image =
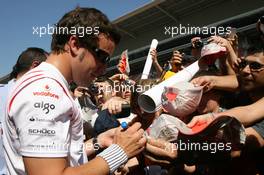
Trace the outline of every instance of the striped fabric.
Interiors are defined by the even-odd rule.
[[[110,174],[114,172],[119,167],[127,162],[128,158],[126,154],[122,148],[118,145],[117,144],[113,144],[96,156],[102,157],[105,161],[106,161],[108,165],[110,170]]]

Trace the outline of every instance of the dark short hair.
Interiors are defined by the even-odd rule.
[[[252,46],[247,49],[248,55],[250,55],[258,53],[263,53],[263,47],[259,46]]]
[[[32,64],[34,61],[38,61],[40,63],[47,60],[48,52],[40,48],[35,47],[32,47],[28,48],[20,54],[15,65],[14,64],[13,69],[10,75],[10,79],[15,78],[16,78],[19,73],[26,71],[28,71],[32,65]]]
[[[111,23],[105,14],[104,14],[100,11],[94,8],[83,8],[77,7],[77,8],[65,14],[59,21],[56,25],[57,29],[61,28],[65,28],[69,31],[73,28],[84,27],[86,30],[86,28],[90,28],[94,29],[96,26],[98,29],[99,33],[103,33],[105,34],[112,39],[115,43],[116,44],[118,44],[120,40],[120,35],[117,30],[115,26]],[[69,38],[74,34],[68,33],[66,33],[54,32],[52,36],[51,51],[57,53],[61,53],[65,52],[64,48],[65,44],[69,41]],[[76,35],[78,38],[78,43],[80,47],[83,47],[89,49],[96,47],[98,47],[98,33],[96,34],[92,32],[88,34],[85,31],[83,36]]]

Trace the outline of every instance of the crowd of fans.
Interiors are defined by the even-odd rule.
[[[52,50],[50,54],[39,48],[29,48],[21,53],[14,68],[8,84],[0,87],[1,95],[1,116],[3,132],[1,151],[1,162],[2,174],[107,174],[218,174],[256,174],[264,172],[261,165],[263,161],[264,129],[264,90],[264,63],[263,42],[264,30],[263,17],[258,21],[256,29],[259,34],[259,43],[254,44],[247,50],[240,50],[239,45],[239,35],[234,32],[226,36],[211,36],[203,46],[196,43],[201,42],[201,37],[195,37],[191,40],[192,46],[192,57],[199,59],[199,71],[190,82],[181,82],[161,90],[163,102],[161,107],[153,113],[146,113],[138,103],[138,97],[152,87],[173,76],[196,60],[191,59],[183,63],[184,54],[177,50],[173,51],[172,56],[164,66],[159,65],[157,50],[151,51],[154,67],[157,73],[156,79],[150,79],[142,80],[137,76],[130,77],[124,74],[116,74],[110,77],[102,76],[106,67],[106,59],[112,53],[120,38],[115,28],[108,20],[106,16],[96,9],[84,8],[77,8],[67,14],[58,22],[58,26],[99,26],[100,34],[81,37],[74,35],[65,35],[53,34],[52,43]],[[206,161],[198,161],[186,160],[185,154],[196,154],[189,150],[179,150],[176,143],[180,132],[174,126],[174,118],[178,118],[191,129],[205,122],[207,126],[223,116],[229,116],[238,120],[245,128],[246,139],[243,145],[238,149],[231,149],[218,153],[225,155],[220,159],[210,159],[218,154],[213,153],[207,154],[205,158],[200,154],[192,160],[204,159]],[[209,50],[219,48],[216,54],[208,54]],[[52,145],[63,144],[63,148]],[[167,128],[166,132],[160,125]]]

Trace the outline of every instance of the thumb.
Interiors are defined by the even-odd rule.
[[[220,43],[218,44],[222,47],[226,47],[226,44],[224,43]]]
[[[197,117],[195,117],[186,125],[190,128],[191,128],[196,124],[198,120]]]
[[[190,82],[195,85],[199,83],[197,83],[197,78],[195,78],[190,81]]]

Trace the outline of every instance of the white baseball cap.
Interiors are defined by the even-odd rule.
[[[204,46],[203,47],[201,50],[201,56],[200,60],[206,59],[205,61],[207,65],[209,65],[213,64],[216,60],[216,59],[225,54],[226,54],[227,51],[225,47],[223,47],[216,43],[212,42]]]
[[[172,115],[181,118],[189,115],[195,111],[200,102],[203,92],[203,87],[201,86],[194,86],[192,83],[188,82],[180,82],[171,87],[164,87],[164,90],[162,94],[162,105],[165,110]]]

